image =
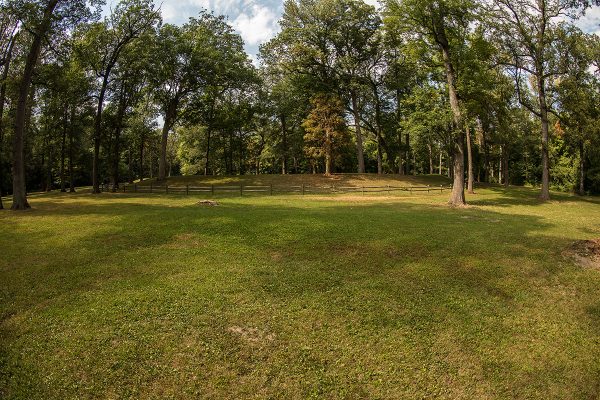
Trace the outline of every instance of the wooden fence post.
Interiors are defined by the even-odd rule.
[[[152,194],[153,190],[153,185],[151,182],[150,187],[150,191]]]
[[[186,195],[189,195],[189,185],[186,185]]]
[[[443,185],[440,185],[440,192],[443,193]]]
[[[165,187],[166,194],[168,194],[169,193],[168,188],[168,184],[166,184]]]
[[[273,193],[273,186],[271,183],[270,188],[270,194],[272,197]]]
[[[214,184],[211,184],[211,194],[214,195]]]
[[[302,195],[306,194],[305,193],[305,186],[306,185],[302,184]]]
[[[240,185],[240,196],[243,196],[243,185]]]
[[[137,193],[137,185],[138,184],[134,183],[134,192]]]
[[[429,194],[430,192],[430,185],[427,185],[428,191]]]

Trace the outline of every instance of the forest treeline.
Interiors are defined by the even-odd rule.
[[[116,191],[120,182],[185,174],[316,173],[353,172],[448,175],[454,182],[450,204],[461,205],[475,182],[537,185],[542,199],[548,199],[550,188],[586,193],[600,193],[600,37],[577,29],[575,22],[598,1],[576,0],[387,0],[377,9],[359,0],[286,0],[278,34],[261,48],[256,66],[244,49],[242,40],[225,18],[205,10],[181,26],[163,23],[159,7],[150,0],[121,0],[107,12],[101,0],[1,0],[0,13],[0,191],[13,196],[12,209],[28,209],[27,191],[57,189],[74,192],[77,185],[92,185],[95,193],[108,181]]]

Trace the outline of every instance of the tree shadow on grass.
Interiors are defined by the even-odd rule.
[[[539,198],[539,189],[520,187],[512,187],[508,189],[495,185],[486,185],[480,189],[483,189],[491,192],[496,195],[492,198],[477,198],[477,195],[470,195],[467,199],[468,204],[476,206],[493,206],[500,207],[523,206],[538,206],[555,203],[559,203],[580,202],[589,204],[600,205],[600,196],[580,196],[566,193],[554,192],[551,193],[551,200],[542,202]]]

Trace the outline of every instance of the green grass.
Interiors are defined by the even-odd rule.
[[[319,398],[340,399],[448,398],[589,399],[600,396],[600,271],[581,268],[560,254],[574,240],[600,237],[600,199],[555,194],[552,202],[541,204],[534,190],[488,188],[469,198],[470,208],[452,210],[444,205],[447,194],[389,196],[287,196],[221,197],[219,207],[196,206],[199,197],[177,195],[79,194],[35,195],[29,200],[35,209],[22,213],[0,212],[0,399],[132,398],[291,399]]]
[[[223,176],[183,176],[168,178],[169,185],[177,186],[188,185],[208,185],[212,184],[217,185],[259,185],[294,186],[305,184],[315,186],[328,186],[332,185],[339,186],[395,186],[428,185],[434,186],[447,185],[451,183],[450,179],[439,175],[396,175],[388,174],[384,175],[368,174],[334,174],[327,176],[320,174],[298,174],[282,175],[271,174],[267,175],[249,175],[222,177]],[[157,183],[155,179],[148,179],[142,182],[148,185],[151,183]]]

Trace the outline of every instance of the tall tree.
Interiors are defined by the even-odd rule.
[[[465,205],[464,184],[464,118],[461,103],[457,89],[459,56],[474,17],[475,4],[469,0],[440,0],[436,1],[420,0],[391,0],[387,3],[388,23],[397,24],[403,27],[405,34],[411,35],[416,34],[417,38],[434,47],[438,50],[445,74],[450,107],[453,114],[455,129],[453,154],[454,162],[454,176],[453,187],[449,203],[454,206]]]
[[[501,40],[507,55],[505,63],[514,75],[516,88],[520,103],[539,119],[541,132],[542,178],[540,200],[550,200],[549,117],[551,107],[549,83],[565,72],[558,66],[556,51],[560,41],[560,31],[559,26],[564,17],[576,18],[595,1],[583,0],[492,0],[489,23],[496,28],[496,38]],[[531,77],[534,94],[533,98],[527,95],[529,81],[522,76]]]
[[[84,34],[81,50],[83,59],[88,62],[99,81],[96,112],[94,127],[94,152],[92,170],[92,179],[93,193],[100,193],[99,170],[100,150],[102,135],[102,119],[106,96],[111,77],[111,73],[126,47],[160,20],[160,14],[154,7],[152,0],[120,0],[115,9],[105,21],[88,26]]]

